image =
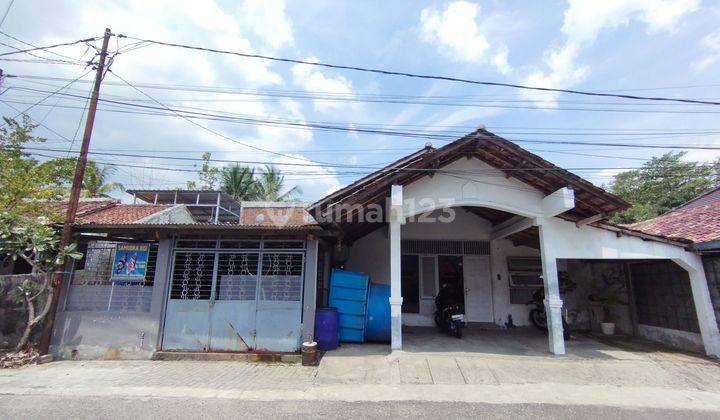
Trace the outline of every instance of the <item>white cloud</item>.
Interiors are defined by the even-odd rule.
[[[652,34],[663,31],[673,33],[682,17],[698,8],[699,0],[607,0],[601,1],[569,0],[569,5],[564,14],[564,21],[562,31],[565,37],[565,44],[545,51],[544,56],[545,70],[535,70],[526,77],[523,84],[555,88],[566,88],[581,82],[588,73],[587,67],[575,63],[582,50],[594,44],[601,31],[629,25],[634,19],[644,23],[648,33]],[[557,95],[539,95],[533,92],[523,91],[521,95],[527,98],[544,100],[556,105]]]
[[[449,3],[442,11],[432,8],[426,8],[422,10],[420,15],[421,33],[421,39],[427,42],[437,44],[439,51],[455,61],[475,62],[481,60],[490,46],[486,37],[480,30],[477,20],[481,10],[479,5],[462,0]]]
[[[698,71],[702,71],[714,64],[720,61],[720,29],[707,35],[702,39],[701,44],[707,51],[707,55],[701,59],[692,63],[693,68]]]
[[[497,51],[492,57],[491,62],[498,72],[503,75],[508,75],[512,73],[512,68],[508,61],[508,55],[509,51],[507,46],[501,46]]]
[[[495,46],[488,40],[491,29],[501,27],[493,19],[504,21],[504,17],[498,16],[486,17],[480,21],[481,7],[477,4],[463,0],[449,2],[443,9],[428,7],[422,10],[420,14],[420,37],[422,41],[436,45],[437,51],[452,61],[492,65],[498,73],[504,76],[510,75],[513,69],[508,60],[509,49],[506,45]]]
[[[285,15],[285,4],[284,0],[246,0],[239,8],[238,12],[241,17],[244,26],[248,27],[274,49],[287,45],[292,45],[294,42],[291,20]]]
[[[324,93],[341,97],[353,97],[353,87],[351,81],[340,75],[332,77],[327,76],[313,66],[304,64],[297,64],[292,67],[293,81],[297,85],[303,87],[307,92],[322,94]],[[316,110],[323,112],[331,110],[334,110],[348,106],[348,103],[341,100],[318,100],[313,101]],[[302,61],[311,62],[318,62],[317,57],[309,57]]]
[[[281,172],[286,174],[285,179],[286,187],[290,188],[296,185],[302,189],[302,194],[303,200],[313,201],[340,189],[343,186],[337,177],[336,169],[323,166],[299,154],[293,155],[280,157],[273,159],[273,163]],[[306,165],[308,166],[299,166],[296,164]],[[287,165],[290,163],[294,165]]]

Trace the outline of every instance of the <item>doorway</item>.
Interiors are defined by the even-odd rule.
[[[454,300],[458,302],[461,306],[461,310],[465,313],[465,291],[463,271],[463,260],[462,256],[448,255],[438,255],[438,283],[441,289],[444,287],[449,287]]]

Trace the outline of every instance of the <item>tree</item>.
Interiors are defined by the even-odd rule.
[[[22,259],[32,267],[33,275],[20,282],[12,291],[11,297],[17,303],[22,303],[27,311],[27,319],[24,331],[15,348],[21,351],[27,344],[33,327],[45,318],[50,309],[54,291],[52,284],[53,271],[56,265],[62,265],[69,258],[78,259],[82,258],[82,254],[76,251],[77,244],[73,243],[59,250],[60,237],[57,229],[49,223],[48,219],[44,217],[30,217],[11,212],[1,212],[0,217],[0,254],[13,260]],[[39,302],[43,308],[36,313],[36,307]]]
[[[117,171],[113,165],[100,165],[93,161],[88,161],[82,187],[82,196],[90,198],[103,197],[109,197],[109,193],[116,191],[124,191],[124,187],[121,183],[115,182],[107,182],[108,178]]]
[[[284,189],[284,177],[277,169],[270,165],[266,165],[265,170],[260,176],[257,182],[257,199],[264,201],[293,201],[296,197],[302,193],[299,187],[295,186],[282,193]]]
[[[258,192],[254,169],[247,166],[243,166],[236,164],[232,166],[224,168],[221,173],[221,190],[239,201],[249,201],[256,200]]]
[[[620,173],[614,179],[609,188],[611,192],[619,196],[633,206],[629,209],[614,215],[611,220],[616,223],[632,223],[652,218],[664,213],[710,190],[718,185],[718,169],[720,161],[716,161],[714,165],[700,164],[696,162],[688,162],[681,160],[687,152],[670,152],[658,157],[654,157],[639,169]]]
[[[59,250],[59,234],[53,222],[60,220],[60,215],[52,213],[46,203],[47,200],[60,199],[66,192],[74,170],[73,159],[56,159],[41,164],[22,150],[27,143],[42,143],[44,139],[32,136],[32,131],[35,127],[26,115],[20,122],[4,117],[6,127],[0,128],[0,219],[0,257],[14,260],[21,259],[27,262],[38,277],[25,279],[13,289],[13,299],[25,306],[28,316],[24,332],[16,348],[21,349],[26,345],[33,327],[39,323],[48,313],[53,291],[50,278],[55,264],[61,264],[68,258],[79,258],[75,243]],[[36,305],[42,301],[42,309],[36,314]]]
[[[211,157],[211,152],[204,152],[202,156],[203,163],[201,167],[198,171],[198,175],[200,187],[198,188],[201,190],[215,190],[218,180],[219,168],[210,165]],[[189,181],[185,184],[189,190],[198,189],[196,181]]]

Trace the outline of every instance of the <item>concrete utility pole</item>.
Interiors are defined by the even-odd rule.
[[[77,162],[61,237],[58,249],[62,249],[70,244],[72,237],[72,227],[74,223],[87,163],[87,159],[97,106],[100,88],[103,76],[109,41],[112,34],[110,29],[106,27],[104,35],[102,47],[96,71],[96,76],[88,110],[81,148]],[[51,286],[53,289],[51,305],[44,324],[38,350],[40,354],[47,354],[49,350],[56,313],[62,286],[64,265],[55,265],[55,272]]]

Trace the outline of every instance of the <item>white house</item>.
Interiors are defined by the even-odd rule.
[[[76,230],[92,249],[70,277],[57,316],[52,350],[64,356],[97,357],[149,357],[161,350],[222,351],[297,351],[302,340],[313,339],[315,308],[326,305],[329,271],[333,265],[367,273],[373,282],[391,284],[392,349],[402,349],[402,326],[431,326],[435,295],[443,283],[456,288],[464,298],[466,316],[471,325],[528,325],[529,297],[539,289],[544,290],[549,326],[549,351],[557,355],[565,352],[561,319],[563,310],[574,328],[596,329],[603,310],[587,296],[612,289],[621,303],[611,307],[618,330],[719,356],[720,348],[718,328],[700,256],[681,242],[602,222],[610,213],[627,208],[627,203],[596,186],[483,129],[439,148],[424,148],[308,206],[239,203],[219,192],[136,191],[136,197],[145,204],[107,206],[80,218]],[[147,274],[140,281],[113,281],[113,246],[119,242],[151,243]],[[576,286],[562,294],[560,277]]]

